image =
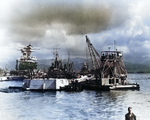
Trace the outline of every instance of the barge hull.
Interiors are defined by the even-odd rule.
[[[138,84],[133,84],[135,85],[122,85],[112,86],[111,85],[110,90],[139,90],[140,88]]]
[[[24,90],[37,91],[44,91],[42,90],[47,91],[53,91],[60,90],[64,87],[68,85],[69,85],[68,80],[66,79],[51,78],[46,80],[41,79],[37,80],[37,79],[28,80],[24,80],[23,83],[23,88]]]

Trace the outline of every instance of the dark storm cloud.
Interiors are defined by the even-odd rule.
[[[18,18],[13,19],[13,25],[11,26],[11,30],[13,33],[18,35],[22,37],[26,37],[25,36],[33,38],[36,37],[43,37],[45,34],[46,30],[51,29],[52,29],[51,26],[55,26],[55,24],[59,24],[63,26],[62,29],[66,31],[67,35],[82,35],[90,33],[95,33],[115,27],[117,27],[124,22],[124,18],[122,14],[117,11],[111,6],[101,5],[92,6],[86,5],[88,6],[77,5],[73,5],[67,6],[69,5],[46,5],[32,9],[24,14],[20,14],[20,17]],[[59,29],[59,25],[58,28],[56,29]]]

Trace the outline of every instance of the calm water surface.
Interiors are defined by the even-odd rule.
[[[133,110],[137,117],[137,120],[150,120],[150,74],[128,74],[128,81],[132,83],[136,83],[136,82],[140,84],[140,91],[135,90],[135,91],[130,90],[124,91],[111,91],[107,92],[103,91],[91,91],[85,90],[81,92],[66,92],[62,91],[41,93],[42,92],[32,92],[28,91],[20,92],[9,92],[11,93],[0,92],[0,120],[124,120],[126,115],[128,106],[132,106]],[[8,81],[6,82],[0,82],[0,89],[4,89],[10,86],[21,86],[23,82]]]

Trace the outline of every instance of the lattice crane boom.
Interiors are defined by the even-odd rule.
[[[86,35],[86,40],[88,47],[91,58],[93,66],[94,71],[95,70],[100,68],[100,56],[90,41],[90,40]]]

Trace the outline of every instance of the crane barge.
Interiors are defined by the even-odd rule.
[[[90,41],[90,40],[86,35],[86,41],[88,46],[89,52],[91,59],[93,68],[92,69],[92,70],[95,75],[96,80],[94,81],[92,80],[84,83],[83,86],[88,89],[105,90],[110,90],[127,89],[138,89],[140,88],[139,84],[132,83],[128,83],[127,78],[127,73],[123,60],[123,53],[124,52],[115,50],[113,51],[101,51],[101,55],[98,54],[98,53]]]

